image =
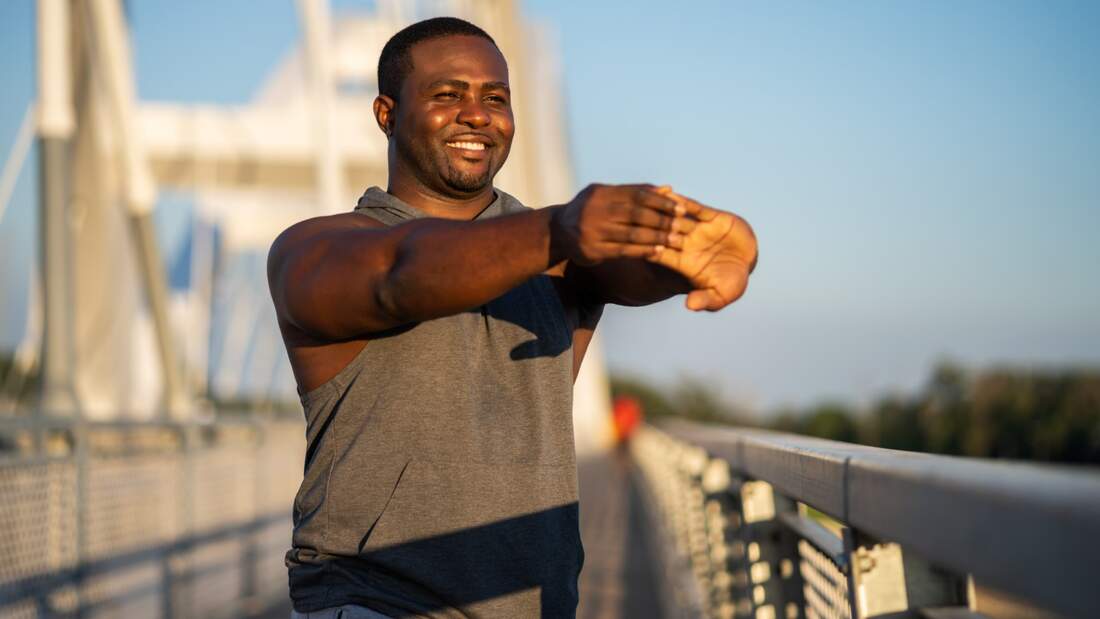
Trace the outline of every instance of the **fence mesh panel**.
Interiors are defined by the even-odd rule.
[[[72,572],[77,562],[76,509],[76,467],[70,460],[28,459],[24,461],[10,460],[0,464],[0,547],[5,549],[5,560],[0,563],[0,588],[31,592],[48,586],[51,578],[60,573]],[[35,605],[16,604],[4,608],[2,616],[36,616],[24,614]]]
[[[162,546],[179,536],[186,529],[181,508],[184,458],[181,453],[91,458],[87,464],[87,482],[81,513],[84,528],[82,537],[85,560],[93,561],[126,554],[136,550]]]
[[[130,424],[121,427],[91,424],[79,435],[82,447],[62,457],[47,458],[24,450],[0,454],[0,546],[7,554],[0,566],[0,619],[75,616],[101,618],[213,618],[248,617],[287,599],[284,554],[289,545],[291,504],[302,475],[304,434],[301,422],[226,423],[200,427]]]
[[[829,557],[805,540],[800,540],[798,547],[800,558],[800,570],[803,580],[807,619],[851,619],[849,604],[847,578]]]

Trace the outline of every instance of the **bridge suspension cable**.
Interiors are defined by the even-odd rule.
[[[35,116],[36,106],[33,99],[27,106],[14,141],[0,173],[0,224],[2,222],[17,181],[33,142],[35,125]]]

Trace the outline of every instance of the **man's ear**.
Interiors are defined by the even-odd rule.
[[[378,95],[373,102],[373,110],[378,126],[388,138],[392,136],[396,102],[390,97],[386,95]]]

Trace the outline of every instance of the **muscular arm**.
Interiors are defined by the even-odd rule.
[[[324,340],[334,341],[380,331],[405,324],[458,313],[491,300],[533,276],[565,260],[596,263],[615,257],[652,257],[655,245],[667,245],[674,204],[669,200],[643,188],[630,187],[612,188],[601,187],[588,189],[570,204],[480,221],[417,220],[391,227],[379,227],[360,215],[347,214],[308,220],[289,228],[275,241],[268,259],[269,286],[280,318],[304,332]]]
[[[276,306],[286,320],[306,333],[335,340],[456,313],[488,301],[559,261],[560,250],[552,249],[549,222],[554,212],[548,209],[475,222],[423,219],[385,228],[360,215],[350,214],[308,220],[290,228],[276,240],[268,259],[269,283]]]

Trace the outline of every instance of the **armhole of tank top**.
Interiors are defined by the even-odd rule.
[[[540,274],[536,278],[541,281],[541,286],[546,296],[550,296],[554,300],[548,301],[549,310],[554,316],[559,325],[566,333],[566,338],[572,348],[574,333],[574,328],[569,319],[565,304],[561,297],[557,288],[551,280],[551,276],[544,274]]]
[[[370,344],[369,339],[361,350],[334,376],[328,380],[300,396],[300,400],[304,408],[307,407],[315,401],[322,394],[335,387],[340,387],[346,385],[354,374],[360,370],[366,358],[367,350]]]
[[[321,395],[334,387],[344,385],[362,363],[369,345],[369,341],[362,348],[336,375],[305,393],[300,395],[299,399],[303,407],[307,407],[315,401]],[[387,223],[366,212],[366,210],[355,208],[352,212],[368,218],[384,227],[390,227]]]

